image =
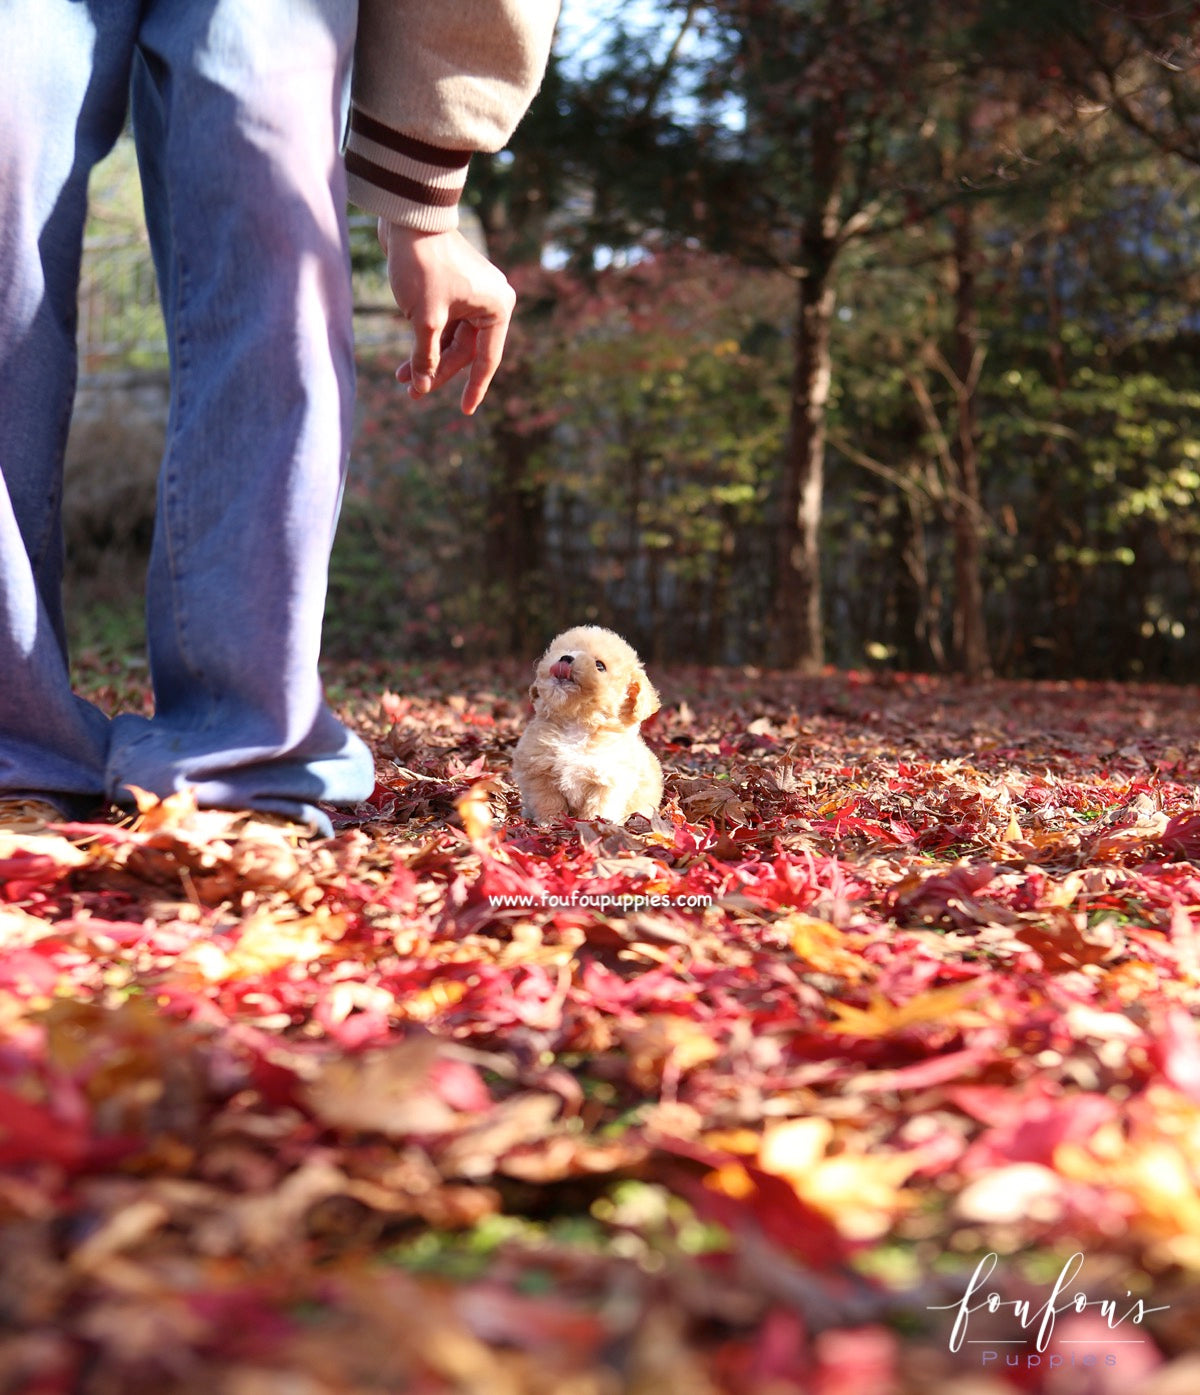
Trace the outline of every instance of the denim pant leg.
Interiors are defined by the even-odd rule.
[[[7,0],[0,8],[0,796],[22,793],[50,797],[66,811],[81,813],[94,805],[103,793],[109,722],[96,708],[71,695],[61,600],[63,553],[61,509],[62,464],[76,376],[76,309],[88,173],[115,141],[125,113],[129,66],[138,5],[130,0]]]
[[[373,764],[367,747],[338,722],[325,703],[317,668],[329,554],[341,497],[353,408],[351,296],[340,141],[343,95],[356,18],[354,0],[152,0],[145,6],[133,83],[133,113],[148,221],[165,309],[172,370],[172,398],[147,596],[149,656],[157,706],[153,720],[129,714],[116,718],[108,765],[109,794],[127,802],[130,784],[162,795],[192,785],[202,804],[278,811],[329,826],[314,801],[355,802],[373,788]]]

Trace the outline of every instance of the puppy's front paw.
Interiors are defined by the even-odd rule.
[[[621,825],[629,815],[627,801],[619,792],[608,790],[598,790],[590,793],[583,798],[577,816],[583,819],[603,821]]]
[[[527,799],[522,801],[521,812],[524,818],[541,826],[548,826],[569,813],[565,799],[539,797],[535,803]]]

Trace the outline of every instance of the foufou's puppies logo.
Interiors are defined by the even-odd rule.
[[[981,1347],[981,1364],[1026,1367],[1076,1365],[1117,1365],[1117,1352],[1099,1348],[1145,1342],[1138,1329],[1149,1314],[1165,1310],[1169,1305],[1151,1307],[1128,1291],[1123,1299],[1093,1298],[1073,1283],[1084,1265],[1084,1255],[1078,1251],[1065,1262],[1044,1302],[1037,1306],[1031,1299],[1011,1299],[986,1286],[999,1260],[994,1251],[981,1259],[958,1302],[929,1306],[931,1311],[952,1311],[955,1318],[949,1341],[950,1350],[957,1353],[965,1346]],[[1114,1335],[1110,1342],[1061,1338],[1054,1351],[1049,1351],[1057,1319],[1066,1313],[1080,1314],[1095,1313]],[[983,1318],[972,1327],[972,1319],[979,1313],[1013,1318],[1026,1337],[978,1335],[984,1327],[996,1328]],[[1078,1347],[1087,1350],[1064,1352],[1063,1347]]]

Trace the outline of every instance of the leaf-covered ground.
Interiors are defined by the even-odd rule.
[[[667,704],[646,732],[668,770],[668,798],[654,822],[537,828],[521,820],[508,760],[525,715],[523,671],[346,674],[334,693],[379,754],[372,803],[340,816],[336,839],[307,846],[174,799],[131,825],[82,824],[35,836],[0,832],[0,1392],[267,1395],[907,1394],[1190,1395],[1200,1387],[1200,725],[1196,690],[845,677],[805,681],[751,673],[655,673]],[[136,689],[97,674],[102,701],[142,701]]]

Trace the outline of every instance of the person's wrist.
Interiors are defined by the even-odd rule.
[[[393,240],[403,241],[407,247],[413,247],[428,241],[447,237],[455,229],[432,230],[414,227],[403,222],[393,222],[382,217],[379,221],[379,239],[385,253],[389,250]]]

